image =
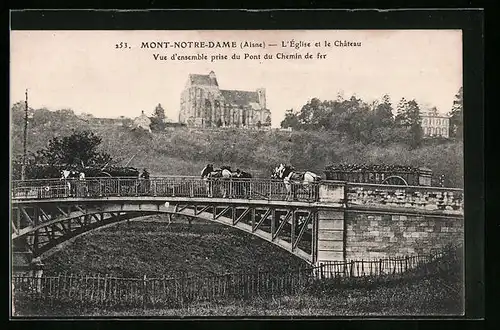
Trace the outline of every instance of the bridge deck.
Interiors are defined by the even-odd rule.
[[[446,214],[463,216],[463,190],[438,187],[422,187],[364,184],[330,181],[309,184],[295,183],[286,183],[282,181],[257,179],[221,179],[212,181],[191,177],[157,177],[147,180],[128,178],[88,178],[84,180],[63,180],[57,179],[12,181],[12,203],[39,203],[59,201],[71,202],[88,201],[138,201],[142,200],[172,202],[190,200],[202,203],[231,204],[253,204],[273,206],[285,206],[335,208],[345,208],[353,210],[370,210],[384,212],[394,211],[421,212],[428,214]]]

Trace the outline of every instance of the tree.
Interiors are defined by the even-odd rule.
[[[161,104],[158,104],[155,109],[151,118],[150,116],[151,124],[150,122],[150,127],[151,131],[163,131],[165,128],[165,111],[162,107]]]
[[[389,95],[385,94],[382,98],[382,103],[376,104],[374,116],[375,114],[376,122],[377,126],[381,126],[385,127],[390,126],[393,122],[393,111]]]
[[[12,106],[11,111],[12,124],[19,126],[25,125],[24,124],[25,112],[25,108],[26,106],[24,101],[18,101]],[[33,108],[29,107],[28,110],[28,117],[32,117],[34,113],[35,112]]]
[[[54,113],[47,109],[46,108],[42,108],[35,111],[33,115],[33,125],[36,126],[42,126],[51,123],[54,119]]]
[[[74,132],[72,135],[63,137],[56,137],[50,140],[47,147],[36,152],[34,156],[34,162],[40,164],[78,166],[101,165],[111,161],[111,157],[109,154],[98,151],[99,145],[103,142],[101,138],[90,131],[82,131],[80,132]]]
[[[165,128],[165,123],[160,120],[160,119],[156,117],[152,117],[150,118],[151,122],[149,126],[152,132],[159,131],[163,131]]]
[[[407,122],[409,126],[418,125],[422,124],[421,123],[420,110],[418,103],[414,100],[410,100],[412,101],[407,102],[407,106],[405,110],[405,115]]]
[[[409,132],[408,141],[409,145],[413,148],[420,146],[423,137],[423,133],[422,129],[421,124],[420,110],[418,104],[415,100],[410,100],[412,101],[407,102],[407,106],[405,110],[405,116],[407,124],[406,126],[409,128],[408,134]]]
[[[268,115],[265,120],[265,124],[263,125],[267,126],[271,126],[271,117]]]
[[[455,100],[453,101],[453,105],[450,114],[450,137],[453,137],[459,139],[463,138],[463,87],[460,87],[459,91],[455,96]]]
[[[408,101],[403,97],[399,102],[397,106],[395,121],[398,125],[403,126],[407,126],[408,124],[408,119],[406,113],[406,109],[408,105]]]
[[[293,109],[288,109],[290,110],[286,110],[285,117],[281,123],[280,124],[281,128],[288,128],[290,127],[294,129],[298,129],[300,126],[299,120],[297,116],[298,115],[293,112]]]
[[[297,117],[300,123],[305,128],[317,128],[319,123],[324,116],[324,107],[322,107],[322,102],[317,98],[312,98],[307,104],[303,106]]]
[[[217,128],[218,127],[221,127],[222,126],[222,122],[221,118],[219,118],[216,123]]]
[[[153,115],[155,117],[162,121],[164,121],[166,117],[165,115],[165,111],[161,105],[160,102],[156,107],[154,112]]]

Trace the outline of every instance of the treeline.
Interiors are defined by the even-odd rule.
[[[317,98],[313,98],[298,111],[288,110],[281,124],[281,128],[291,128],[301,130],[325,130],[337,132],[357,142],[368,144],[386,145],[392,143],[404,143],[414,148],[421,146],[424,135],[422,129],[421,110],[420,106],[416,100],[407,100],[403,98],[399,101],[395,109],[388,95],[384,95],[381,100],[377,100],[369,104],[356,96],[346,99],[340,96],[335,100],[326,100],[322,101]],[[450,112],[450,137],[457,139],[462,139],[462,87],[455,96],[454,105]]]

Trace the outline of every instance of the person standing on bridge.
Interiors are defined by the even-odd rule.
[[[141,179],[143,188],[142,191],[144,194],[148,194],[149,193],[150,183],[149,184],[150,175],[146,168],[144,168],[142,173],[140,177]]]
[[[85,174],[82,170],[78,175],[78,180],[79,180],[78,184],[80,189],[79,190],[79,197],[89,197],[88,190],[86,183]]]

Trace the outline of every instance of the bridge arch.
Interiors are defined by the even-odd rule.
[[[181,215],[210,221],[234,228],[258,237],[279,247],[309,263],[313,263],[311,254],[298,247],[298,243],[307,228],[308,222],[303,223],[299,233],[294,240],[293,233],[290,242],[278,237],[279,231],[286,225],[290,227],[294,222],[288,215],[270,232],[258,227],[266,220],[272,220],[268,216],[275,213],[269,208],[262,217],[253,220],[251,224],[241,220],[247,216],[256,213],[256,208],[247,205],[240,214],[229,206],[221,207],[210,205],[182,205],[178,204],[170,205],[163,203],[146,203],[142,202],[134,203],[128,203],[106,203],[95,205],[70,205],[66,212],[60,207],[48,203],[44,206],[39,204],[28,206],[34,209],[31,214],[20,205],[18,206],[25,218],[37,213],[37,220],[31,219],[33,223],[12,234],[12,241],[24,242],[34,257],[47,257],[54,250],[66,242],[105,226],[112,225],[143,216],[158,214]],[[59,210],[58,214],[50,213],[51,206]],[[309,220],[313,219],[313,213],[309,211]]]

